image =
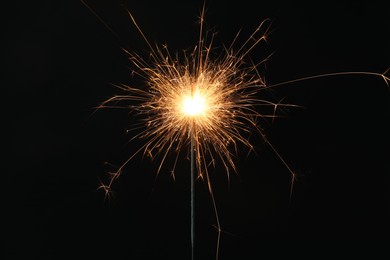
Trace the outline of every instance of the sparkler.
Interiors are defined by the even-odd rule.
[[[140,124],[146,127],[137,137],[148,141],[122,165],[116,172],[112,173],[109,183],[100,185],[108,194],[115,179],[119,177],[123,168],[137,153],[141,152],[151,156],[162,155],[162,159],[158,168],[159,173],[170,151],[176,152],[175,165],[181,151],[190,145],[191,163],[191,244],[194,249],[194,182],[199,178],[206,180],[216,214],[217,210],[207,168],[219,158],[229,177],[231,169],[236,170],[233,157],[238,150],[238,144],[242,144],[251,150],[253,147],[248,138],[255,127],[262,134],[257,124],[258,118],[272,117],[276,114],[260,114],[254,107],[259,106],[273,106],[275,111],[279,104],[259,98],[259,92],[267,90],[267,86],[257,71],[257,65],[249,63],[245,60],[250,50],[261,42],[266,41],[267,28],[265,19],[250,37],[254,42],[247,40],[243,46],[236,51],[233,50],[234,43],[217,57],[213,57],[213,37],[209,43],[204,42],[203,27],[204,8],[201,16],[199,41],[190,54],[184,53],[183,57],[172,55],[166,46],[153,48],[138,26],[133,16],[129,14],[134,23],[150,48],[151,54],[152,66],[138,55],[128,52],[130,60],[137,69],[137,73],[145,79],[146,88],[142,89],[123,85],[117,86],[123,91],[124,95],[116,95],[102,103],[99,108],[114,107],[122,107],[137,112],[142,118]],[[220,225],[217,215],[218,243],[220,239]],[[136,101],[136,105],[131,104]]]
[[[215,57],[213,50],[213,35],[209,43],[205,41],[206,37],[203,30],[204,7],[200,18],[200,30],[198,43],[190,53],[183,52],[183,56],[173,55],[166,46],[160,47],[154,47],[145,36],[129,11],[129,16],[148,45],[151,51],[151,65],[139,55],[126,51],[132,64],[137,68],[136,73],[145,79],[145,89],[123,85],[118,85],[124,94],[114,96],[102,103],[99,108],[115,107],[125,108],[135,112],[141,116],[141,126],[145,127],[143,131],[134,137],[146,140],[145,144],[135,153],[126,160],[119,169],[111,174],[109,183],[100,185],[108,195],[114,182],[120,175],[124,167],[138,152],[149,155],[153,158],[157,155],[163,155],[158,168],[159,173],[170,151],[176,152],[175,166],[181,151],[190,145],[191,169],[191,233],[192,255],[194,257],[194,186],[196,179],[202,179],[206,181],[212,200],[217,220],[218,238],[219,245],[221,229],[215,201],[210,181],[208,169],[210,165],[215,165],[217,160],[221,162],[229,177],[231,170],[236,171],[235,163],[233,158],[237,152],[240,143],[252,151],[253,147],[248,138],[255,128],[266,139],[264,134],[257,123],[259,118],[275,117],[275,112],[271,114],[260,114],[256,108],[258,106],[272,106],[274,112],[281,104],[272,102],[268,100],[261,99],[259,93],[267,90],[267,86],[257,70],[258,64],[254,64],[247,60],[248,53],[256,46],[266,41],[269,20],[264,20],[247,40],[237,51],[233,49],[238,34],[229,47],[225,47],[223,52]],[[293,171],[286,165],[293,176]]]
[[[277,117],[276,112],[280,107],[291,107],[295,105],[262,99],[262,92],[274,87],[294,82],[316,78],[350,74],[362,74],[382,77],[388,86],[389,79],[386,75],[387,71],[382,74],[370,72],[338,72],[303,78],[268,86],[258,72],[258,64],[252,63],[249,57],[251,50],[260,44],[266,42],[269,28],[269,20],[264,20],[238,49],[235,43],[239,36],[238,32],[230,45],[216,49],[214,45],[214,35],[210,36],[203,30],[205,10],[203,6],[199,22],[200,26],[198,42],[190,52],[183,51],[182,55],[170,51],[167,46],[153,46],[138,25],[132,14],[128,12],[129,16],[150,49],[150,61],[146,60],[136,53],[124,50],[128,55],[130,61],[136,69],[135,73],[144,80],[145,85],[141,87],[134,87],[122,84],[117,85],[122,94],[114,96],[103,102],[98,108],[125,108],[139,116],[139,126],[143,130],[132,138],[145,140],[144,144],[134,153],[115,171],[111,173],[108,183],[101,183],[100,187],[108,197],[114,183],[122,173],[124,168],[134,156],[141,153],[151,157],[162,156],[156,173],[159,174],[169,154],[176,153],[171,177],[175,178],[175,166],[183,150],[190,150],[191,188],[191,232],[192,260],[194,256],[195,183],[198,178],[204,180],[208,188],[214,208],[218,232],[216,258],[218,260],[221,229],[208,168],[216,165],[217,161],[221,162],[228,177],[232,171],[237,172],[234,159],[241,144],[250,150],[254,150],[249,138],[254,128],[280,159],[292,176],[290,197],[295,179],[295,173],[269,141],[258,123],[260,119]],[[261,106],[272,107],[272,113],[260,113],[257,108]],[[223,50],[219,54],[214,50]]]

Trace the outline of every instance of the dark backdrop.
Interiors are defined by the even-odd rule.
[[[3,178],[2,259],[190,259],[190,225],[189,161],[183,157],[176,171],[176,182],[170,177],[167,165],[156,179],[157,162],[137,157],[131,161],[114,187],[114,195],[109,202],[104,200],[104,193],[96,190],[100,179],[104,180],[108,171],[118,167],[143,141],[127,142],[131,137],[124,132],[132,122],[125,110],[101,110],[92,115],[93,108],[117,92],[111,83],[140,84],[130,74],[130,64],[121,48],[127,48],[147,58],[148,48],[126,13],[126,9],[131,11],[148,39],[159,44],[166,44],[174,51],[193,47],[198,37],[198,19],[203,1],[88,1],[89,7],[99,14],[101,21],[80,2],[74,1],[17,1],[2,9],[1,72],[3,113]],[[237,159],[238,176],[233,174],[229,183],[220,168],[211,171],[218,211],[223,231],[220,248],[220,259],[259,259],[271,253],[303,256],[315,248],[312,258],[327,253],[334,254],[351,244],[353,248],[347,254],[365,249],[371,242],[378,247],[389,237],[390,198],[389,187],[389,89],[380,76],[350,75],[297,82],[274,88],[274,95],[286,102],[302,106],[286,110],[281,118],[263,125],[265,135],[298,176],[290,199],[290,174],[276,154],[258,138],[254,137],[255,153],[242,152]],[[385,7],[371,1],[364,4],[341,1],[326,1],[309,4],[285,1],[234,1],[207,0],[206,27],[217,32],[216,45],[230,43],[238,31],[242,29],[238,44],[243,42],[263,19],[270,18],[272,22],[268,43],[253,50],[250,57],[257,62],[274,53],[259,72],[270,85],[298,78],[339,71],[367,71],[381,73],[390,67],[389,16]],[[213,259],[216,252],[216,220],[206,185],[199,181],[196,185],[196,253],[199,259]],[[370,254],[381,252],[375,248]]]

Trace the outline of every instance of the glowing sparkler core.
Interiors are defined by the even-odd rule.
[[[193,117],[197,117],[205,115],[205,114],[208,109],[207,101],[205,96],[200,94],[199,92],[196,92],[192,95],[190,95],[184,96],[182,103],[182,111],[185,115]]]

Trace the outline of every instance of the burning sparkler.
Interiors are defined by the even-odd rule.
[[[254,64],[249,60],[248,55],[253,48],[266,40],[269,25],[268,20],[264,20],[242,46],[235,51],[234,45],[239,33],[229,47],[224,47],[223,52],[215,56],[212,36],[210,42],[205,42],[205,34],[203,30],[204,7],[200,17],[200,30],[198,44],[194,47],[192,52],[184,52],[182,56],[170,52],[166,46],[160,47],[154,47],[145,36],[129,11],[129,16],[148,45],[151,52],[151,63],[145,60],[137,54],[126,51],[131,62],[137,69],[136,73],[146,81],[143,88],[121,85],[117,85],[124,94],[114,96],[102,103],[99,108],[116,107],[122,107],[136,112],[141,118],[140,125],[145,127],[143,131],[133,138],[140,138],[147,141],[142,147],[120,166],[118,170],[111,174],[109,182],[100,186],[108,195],[114,182],[121,174],[124,167],[137,153],[143,153],[151,156],[162,155],[158,170],[160,171],[170,151],[176,153],[175,165],[179,157],[180,152],[190,146],[191,162],[191,227],[192,248],[194,246],[194,184],[196,179],[202,179],[206,181],[212,200],[217,220],[218,236],[218,245],[221,230],[216,206],[208,172],[209,165],[215,165],[217,160],[221,162],[228,176],[232,170],[236,171],[235,163],[233,158],[238,150],[238,145],[242,144],[250,150],[254,149],[248,138],[255,128],[266,140],[265,136],[257,122],[259,118],[275,117],[275,111],[281,104],[272,102],[261,98],[261,91],[267,91],[267,86],[257,70],[259,64]],[[262,114],[258,112],[257,106],[272,106],[273,114]],[[290,172],[294,175],[293,171],[286,165]],[[292,106],[285,103],[283,106]]]
[[[222,164],[228,177],[232,171],[236,173],[234,158],[240,145],[253,149],[249,137],[255,129],[281,160],[292,176],[291,187],[292,192],[295,176],[294,172],[267,139],[258,123],[261,118],[274,118],[279,107],[294,106],[290,104],[283,104],[262,98],[262,92],[276,86],[293,82],[291,81],[268,86],[258,72],[258,65],[251,62],[249,54],[253,48],[266,41],[269,27],[269,20],[263,20],[241,47],[235,48],[239,32],[229,46],[217,49],[213,44],[214,36],[208,37],[207,32],[203,29],[205,10],[203,7],[200,17],[200,29],[198,42],[190,52],[183,51],[182,55],[170,51],[167,46],[154,47],[141,30],[132,14],[128,12],[129,16],[150,49],[150,61],[146,60],[136,53],[125,50],[138,76],[144,79],[144,86],[140,87],[117,85],[122,94],[113,96],[101,104],[98,108],[124,108],[136,113],[140,117],[139,126],[144,129],[133,138],[145,140],[144,144],[134,153],[115,171],[111,173],[108,183],[102,183],[100,187],[108,197],[115,181],[122,173],[124,168],[135,155],[141,153],[152,157],[161,156],[158,168],[159,174],[169,154],[175,153],[174,168],[182,151],[189,149],[191,161],[191,230],[192,258],[194,257],[194,184],[197,179],[204,180],[210,193],[216,217],[218,234],[216,258],[218,259],[221,228],[208,169],[210,165],[215,166],[217,160]],[[386,83],[390,80],[383,74],[367,72],[340,72],[299,79],[295,81],[341,74],[364,74],[382,76]],[[258,106],[272,107],[272,113],[265,114],[259,112]],[[219,54],[214,50],[222,50]]]

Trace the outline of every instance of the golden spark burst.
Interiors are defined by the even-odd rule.
[[[139,55],[125,50],[136,70],[136,74],[143,78],[145,84],[141,87],[134,87],[126,85],[117,85],[123,94],[114,96],[103,102],[98,108],[125,108],[133,112],[138,116],[140,125],[144,127],[143,131],[134,137],[145,140],[145,144],[121,165],[117,171],[112,173],[109,183],[101,186],[108,194],[115,179],[117,179],[125,166],[136,154],[141,152],[154,158],[159,154],[162,158],[159,164],[158,173],[161,169],[169,152],[175,152],[176,156],[174,170],[180,152],[189,147],[193,134],[196,166],[198,177],[208,181],[208,167],[215,164],[217,160],[221,161],[228,176],[232,169],[236,173],[236,169],[234,158],[237,154],[239,144],[242,144],[250,150],[254,149],[248,137],[256,130],[265,138],[264,134],[258,124],[259,118],[275,117],[276,107],[293,105],[276,103],[262,98],[261,92],[269,90],[264,80],[260,75],[257,68],[261,63],[255,64],[249,59],[249,53],[253,48],[266,40],[269,27],[269,20],[264,20],[238,50],[234,49],[234,44],[238,37],[238,33],[229,47],[217,48],[213,46],[214,35],[212,35],[209,42],[205,42],[207,34],[203,32],[204,8],[200,17],[200,34],[198,43],[191,52],[183,51],[182,55],[171,53],[167,46],[157,46],[153,48],[129,11],[129,15],[150,48],[150,61],[147,61]],[[258,106],[273,106],[272,113],[268,114],[262,114],[257,110]],[[224,50],[218,54],[215,50]]]

